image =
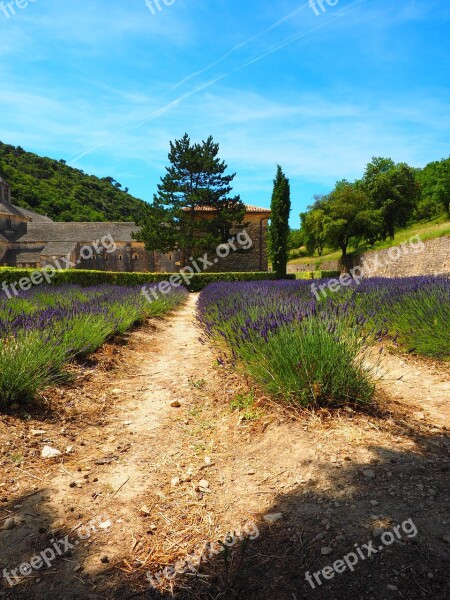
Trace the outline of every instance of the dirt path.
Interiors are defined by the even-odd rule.
[[[251,385],[227,367],[219,367],[210,348],[202,344],[194,322],[195,294],[177,314],[134,331],[121,343],[108,345],[97,355],[97,362],[79,367],[75,384],[49,391],[47,411],[0,417],[0,524],[15,518],[14,528],[0,531],[0,572],[4,567],[17,586],[0,592],[4,599],[130,599],[138,589],[144,597],[273,599],[305,598],[383,600],[387,598],[447,598],[449,568],[449,489],[448,392],[450,385],[448,370],[406,357],[388,357],[381,365],[385,379],[381,385],[380,409],[372,414],[344,411],[297,416],[256,395],[250,415],[230,410],[230,399],[250,398]],[[229,562],[217,557],[204,569],[209,579],[180,576],[172,582],[164,580],[158,596],[153,595],[147,577],[206,543],[222,539],[227,532],[239,530],[252,521],[260,532],[242,557],[239,553]],[[369,561],[362,561],[356,569],[312,587],[305,581],[305,571],[317,571],[373,538],[375,529],[387,529],[411,519],[419,532],[414,539],[405,535]],[[15,579],[11,571],[68,534],[72,547],[27,578]],[[45,444],[63,452],[55,459],[40,458]],[[265,518],[279,512],[273,525]]]
[[[178,424],[194,395],[197,380],[214,383],[216,376],[211,355],[199,341],[199,333],[193,324],[196,296],[192,295],[180,311],[166,320],[158,322],[155,329],[147,327],[132,333],[109,381],[110,372],[105,371],[93,391],[89,382],[80,389],[60,390],[63,397],[70,395],[67,412],[76,417],[64,415],[62,428],[46,419],[23,428],[24,446],[30,446],[24,472],[21,465],[14,487],[3,482],[5,515],[15,515],[20,526],[0,534],[3,563],[13,566],[22,564],[29,551],[29,538],[40,539],[39,547],[46,548],[44,532],[56,533],[69,531],[78,524],[93,521],[92,537],[85,543],[80,543],[76,530],[72,535],[77,543],[77,560],[68,559],[57,566],[69,583],[64,598],[78,597],[87,589],[77,574],[82,561],[84,576],[98,579],[102,569],[108,571],[108,565],[122,563],[123,557],[136,551],[136,535],[142,535],[148,519],[141,509],[157,498],[166,498],[160,487],[167,486],[166,469],[177,464],[174,459],[179,453]],[[43,461],[38,452],[45,444],[64,453],[64,457]],[[83,417],[86,400],[94,412],[84,426],[77,417]],[[29,486],[34,480],[40,480],[42,485]],[[104,408],[107,417],[97,419]],[[17,500],[10,502],[10,489]],[[82,398],[89,390],[89,399]],[[8,468],[6,474],[16,470]]]
[[[128,481],[120,493],[120,498],[125,503],[137,497],[149,482],[148,465],[153,465],[161,449],[160,443],[165,439],[163,447],[167,448],[172,438],[174,452],[176,447],[176,437],[171,426],[176,409],[189,404],[192,388],[190,382],[194,382],[202,378],[213,379],[215,375],[210,357],[198,340],[199,333],[193,324],[196,296],[191,296],[180,312],[168,319],[150,341],[147,334],[136,333],[133,338],[133,350],[137,353],[135,365],[139,370],[129,378],[125,377],[114,382],[118,387],[115,393],[125,400],[120,406],[120,422],[109,427],[105,433],[112,439],[101,447],[101,455],[114,453],[117,440],[129,439],[130,447],[123,459],[110,475],[107,483],[116,490],[124,481]],[[175,403],[179,403],[178,408],[171,405]],[[128,401],[134,397],[135,401]]]
[[[430,419],[440,426],[450,426],[450,381],[448,365],[436,363],[415,358],[398,356],[390,354],[384,357],[375,373],[376,377],[381,377],[380,387],[390,393],[393,397],[406,404],[412,409],[416,406],[415,417],[421,420]]]

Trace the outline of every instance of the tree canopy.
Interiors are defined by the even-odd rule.
[[[363,177],[351,183],[345,180],[338,181],[333,190],[326,196],[315,196],[315,202],[304,212],[300,214],[301,224],[301,236],[309,254],[313,255],[316,251],[320,257],[326,247],[332,249],[341,249],[344,260],[349,246],[364,241],[373,246],[378,240],[394,239],[395,233],[398,227],[403,227],[415,219],[431,219],[450,209],[450,158],[429,164],[423,169],[415,169],[404,163],[395,163],[391,158],[375,157],[366,167]]]
[[[421,203],[426,202],[428,209],[432,206],[432,213],[437,213],[440,209],[446,211],[450,217],[450,156],[449,158],[429,163],[425,168],[417,170],[416,177],[421,187]],[[428,218],[429,214],[427,211],[424,218]]]
[[[215,246],[228,241],[232,226],[242,224],[246,209],[239,196],[230,196],[232,189],[231,184],[236,174],[226,174],[228,167],[219,157],[219,145],[210,137],[201,143],[192,143],[187,133],[181,139],[170,142],[169,165],[144,219],[141,231],[137,237],[146,244],[147,250],[163,252],[180,247],[185,253],[184,263],[193,255],[210,250]],[[202,218],[206,210],[208,217]]]
[[[362,182],[362,186],[370,200],[372,210],[379,211],[384,223],[382,229],[381,234],[384,239],[389,235],[393,240],[397,226],[405,226],[411,216],[420,196],[420,186],[416,178],[415,171],[405,163],[396,164],[390,159],[378,157],[373,159],[367,166]]]
[[[328,199],[324,221],[324,235],[325,241],[330,248],[339,248],[342,252],[342,258],[346,257],[348,247],[352,238],[363,234],[361,223],[360,214],[363,210],[368,208],[368,198],[364,190],[356,185],[346,182],[338,184],[330,195]]]

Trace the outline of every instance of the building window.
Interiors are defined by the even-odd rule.
[[[172,254],[169,254],[169,261],[172,261]]]
[[[123,259],[123,255],[122,254],[118,254],[117,260],[118,259],[120,261],[124,260]]]
[[[135,253],[134,255],[133,253],[132,259],[135,261],[139,260],[137,259],[139,258],[137,253]]]

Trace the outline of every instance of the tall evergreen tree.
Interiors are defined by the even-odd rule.
[[[144,221],[138,238],[146,244],[147,249],[162,252],[181,248],[185,253],[184,263],[193,255],[207,251],[228,240],[233,226],[241,224],[245,215],[245,207],[239,196],[230,197],[231,187],[235,174],[226,175],[227,165],[218,157],[219,146],[211,136],[200,144],[192,144],[187,133],[182,139],[171,142],[169,156],[170,166],[166,168],[166,175],[162,178]],[[203,217],[200,208],[210,209]]]
[[[289,232],[289,220],[291,208],[290,193],[290,184],[283,172],[281,166],[278,165],[276,177],[274,181],[274,186],[271,204],[271,221],[269,229],[269,253],[273,269],[277,276],[281,278],[286,275],[288,256]]]

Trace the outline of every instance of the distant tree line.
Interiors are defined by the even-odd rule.
[[[101,221],[139,221],[145,216],[146,202],[130,195],[127,188],[123,189],[120,183],[110,177],[99,178],[85,173],[81,170],[68,166],[64,160],[56,160],[39,156],[17,147],[0,142],[0,172],[11,186],[13,202],[17,205],[48,216],[56,221],[87,221],[92,222]]]
[[[317,254],[321,256],[325,248],[340,250],[345,261],[350,244],[364,242],[372,246],[378,241],[393,240],[397,229],[417,220],[429,220],[446,212],[450,217],[450,158],[431,163],[422,169],[415,169],[404,163],[396,163],[390,158],[375,157],[367,166],[363,178],[352,182],[345,180],[338,181],[329,195],[315,196],[313,204],[301,216],[301,229],[291,231],[289,243],[290,250],[304,245],[309,255]]]

